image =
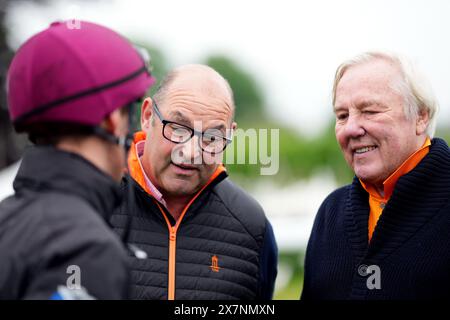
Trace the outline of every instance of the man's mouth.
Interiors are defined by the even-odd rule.
[[[177,164],[171,161],[171,164],[178,168],[182,170],[190,171],[194,171],[199,169],[195,166],[186,164]]]
[[[374,150],[378,148],[377,146],[363,146],[365,147],[354,148],[354,153],[359,154],[363,154]]]

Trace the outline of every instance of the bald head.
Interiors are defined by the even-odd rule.
[[[168,93],[173,90],[178,90],[204,94],[213,98],[223,100],[231,110],[234,118],[234,100],[231,88],[228,82],[225,78],[212,68],[206,65],[196,64],[189,64],[174,69],[167,74],[154,96],[154,98],[158,103],[162,103],[166,98]]]

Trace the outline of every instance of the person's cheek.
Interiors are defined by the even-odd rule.
[[[342,133],[340,129],[336,129],[336,139],[342,152],[343,152],[344,156],[347,160],[348,162],[350,159],[350,155],[348,151],[348,149],[346,145],[345,140]]]
[[[215,166],[223,163],[223,158],[224,154],[223,152],[215,154],[205,153],[204,152],[203,158],[206,165],[215,167]]]

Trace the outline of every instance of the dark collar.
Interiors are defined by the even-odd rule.
[[[13,186],[16,192],[20,193],[22,189],[32,189],[40,192],[53,191],[76,195],[86,201],[106,220],[112,212],[120,203],[121,199],[119,185],[112,178],[82,157],[76,154],[62,151],[50,146],[31,146],[25,152],[18,173],[14,181]]]
[[[430,151],[412,171],[399,178],[392,195],[385,207],[374,232],[370,245],[368,243],[368,218],[369,212],[368,195],[355,176],[346,202],[344,223],[356,259],[369,258],[381,258],[387,256],[409,239],[422,226],[438,213],[442,207],[448,202],[450,195],[450,149],[444,140],[435,137],[432,141]]]

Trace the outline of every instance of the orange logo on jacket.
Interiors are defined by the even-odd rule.
[[[214,255],[211,260],[211,267],[210,265],[211,270],[215,272],[219,272],[220,268],[218,264],[218,257],[215,255]]]

